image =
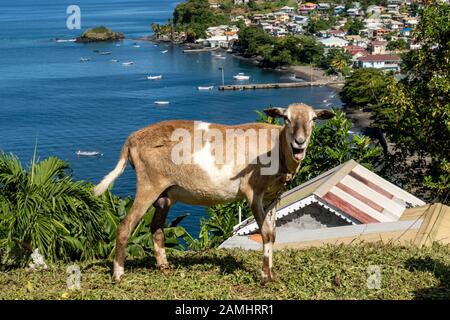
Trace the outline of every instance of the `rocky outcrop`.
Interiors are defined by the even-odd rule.
[[[110,29],[107,28],[103,26],[99,26],[101,27],[96,27],[88,30],[84,32],[81,36],[76,39],[76,42],[85,43],[90,42],[113,41],[121,40],[125,38],[123,33],[119,32],[114,32]]]

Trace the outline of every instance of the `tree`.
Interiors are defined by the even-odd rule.
[[[356,107],[362,107],[379,103],[386,89],[387,83],[389,76],[385,74],[381,70],[372,68],[364,68],[355,70],[351,76],[347,78],[342,91],[339,93],[342,100],[346,105]]]
[[[407,41],[403,39],[397,39],[399,40],[391,41],[386,45],[387,50],[393,51],[398,50],[404,50],[409,49],[409,45]]]
[[[364,27],[364,23],[359,19],[353,18],[355,19],[350,19],[346,22],[344,26],[344,30],[347,30],[347,34],[350,35],[359,35],[360,29],[361,31]]]
[[[238,45],[243,53],[244,53],[248,56],[253,56],[259,53],[259,47],[266,45],[272,45],[273,41],[274,41],[272,36],[262,29],[255,26],[251,26],[243,28],[239,32],[239,38]]]
[[[346,73],[349,66],[351,62],[351,55],[340,48],[330,48],[326,54],[318,61],[318,66],[325,70],[331,74],[342,74]]]
[[[420,22],[413,35],[415,42],[423,44],[421,48],[411,52],[403,57],[406,77],[400,81],[390,80],[386,87],[384,96],[375,109],[375,124],[385,132],[389,140],[395,144],[394,153],[387,163],[386,168],[386,174],[396,177],[407,189],[422,193],[422,197],[431,201],[441,201],[449,204],[450,182],[450,44],[449,38],[450,30],[450,5],[437,1],[436,3],[425,6],[420,14]]]

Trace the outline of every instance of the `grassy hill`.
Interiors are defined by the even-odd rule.
[[[261,263],[261,252],[237,250],[210,250],[202,252],[169,252],[168,257],[173,269],[169,275],[165,275],[154,268],[155,260],[153,256],[141,260],[127,261],[126,273],[120,284],[111,281],[111,261],[95,261],[78,263],[81,270],[81,290],[68,290],[66,283],[68,275],[67,264],[56,264],[43,271],[28,271],[23,268],[0,273],[0,299],[415,299],[432,298],[437,299],[450,298],[450,250],[447,246],[436,245],[431,248],[404,247],[378,244],[365,244],[349,246],[342,245],[300,250],[284,250],[275,252],[274,263],[277,281],[265,286],[260,286],[259,279]],[[381,271],[381,285],[379,289],[369,289],[367,285],[369,275],[368,270],[369,265],[377,265]]]

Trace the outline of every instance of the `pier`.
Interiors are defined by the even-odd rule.
[[[327,86],[331,85],[335,86],[339,86],[344,84],[344,82],[338,81],[329,82],[319,81],[315,81],[311,82],[303,82],[281,83],[276,83],[254,84],[248,84],[226,85],[222,85],[218,87],[219,91],[240,90],[245,90],[266,89],[274,89],[293,88],[297,88],[317,86]]]

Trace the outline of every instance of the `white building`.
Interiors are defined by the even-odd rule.
[[[320,39],[319,42],[321,42],[324,46],[329,48],[334,47],[344,47],[348,45],[349,43],[349,41],[345,40],[344,39],[332,36],[332,37],[327,38],[323,39]]]
[[[358,66],[362,68],[373,68],[386,70],[390,70],[399,71],[400,67],[399,65],[401,60],[400,57],[392,55],[386,54],[379,54],[377,55],[370,55],[358,58]]]

